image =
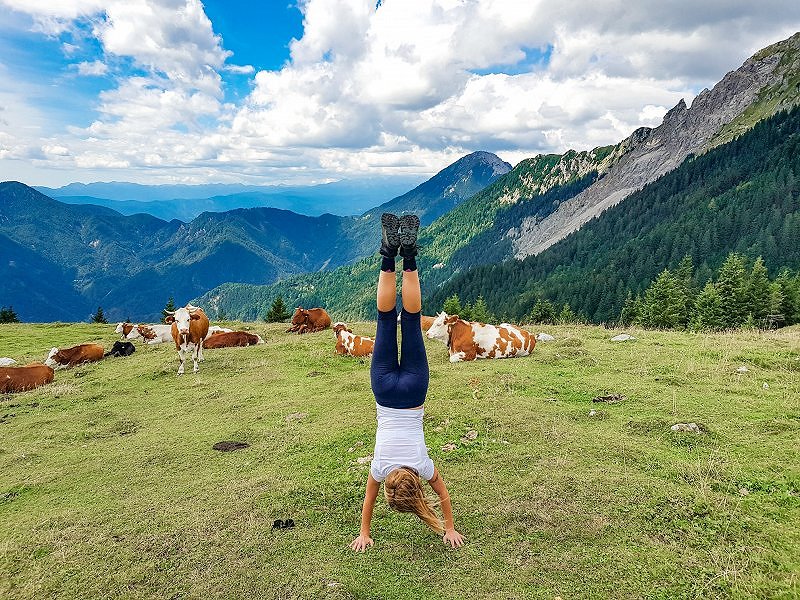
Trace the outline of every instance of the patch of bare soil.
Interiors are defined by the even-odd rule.
[[[247,448],[249,447],[249,443],[238,441],[221,441],[213,444],[213,449],[222,452],[229,452]]]

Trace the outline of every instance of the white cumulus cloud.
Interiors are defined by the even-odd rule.
[[[113,75],[115,86],[100,93],[94,105],[96,117],[90,125],[24,133],[22,142],[0,137],[6,157],[29,154],[40,168],[68,169],[68,164],[102,173],[134,180],[308,180],[375,172],[432,173],[466,152],[485,148],[512,162],[536,153],[583,149],[618,142],[639,126],[657,126],[666,111],[682,97],[690,102],[697,91],[714,83],[758,49],[800,30],[800,3],[766,0],[760,3],[726,0],[618,3],[497,0],[383,0],[377,8],[374,0],[302,0],[303,35],[289,43],[290,58],[279,70],[257,70],[251,65],[236,65],[198,0],[0,0],[0,5],[30,15],[39,31],[51,36],[81,24],[97,42],[104,56],[75,66],[82,75]],[[250,79],[250,93],[236,104],[225,103],[224,76]],[[63,53],[74,56],[78,49],[64,42]],[[63,155],[42,149],[65,148]]]

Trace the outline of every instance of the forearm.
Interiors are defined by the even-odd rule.
[[[371,525],[371,521],[375,500],[375,498],[370,498],[368,494],[363,501],[362,513],[360,531],[361,535],[369,536]]]
[[[370,474],[368,478],[364,500],[362,508],[362,512],[360,532],[363,535],[369,535],[373,511],[380,485]]]
[[[445,530],[451,530],[455,528],[454,523],[453,517],[452,508],[449,496],[445,493],[444,497],[440,497],[440,504],[444,520]]]
[[[440,505],[444,519],[444,523],[446,530],[450,530],[454,529],[454,522],[450,498],[448,490],[437,468],[434,472],[434,476],[429,482],[432,488],[437,494],[440,500]]]

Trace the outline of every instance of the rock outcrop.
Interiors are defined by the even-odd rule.
[[[666,114],[661,125],[654,129],[640,128],[615,148],[622,155],[612,157],[613,164],[602,178],[570,200],[561,203],[556,211],[544,218],[528,217],[507,234],[512,239],[515,258],[519,259],[539,253],[559,241],[608,208],[621,202],[632,193],[677,167],[690,155],[701,153],[733,135],[742,133],[758,121],[800,102],[797,77],[800,70],[800,32],[790,38],[766,48],[749,59],[738,69],[729,73],[711,90],[703,90],[694,100],[689,109],[683,99]]]

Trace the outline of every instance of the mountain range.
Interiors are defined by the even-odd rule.
[[[359,180],[345,180],[316,185],[298,186],[264,186],[229,184],[185,185],[144,185],[118,182],[74,183],[58,188],[35,186],[37,190],[50,197],[71,204],[91,204],[113,209],[124,215],[144,213],[166,220],[190,221],[204,212],[223,212],[239,208],[269,207],[289,210],[310,216],[317,216],[327,213],[341,215],[357,215],[373,207],[376,203],[396,197],[418,183],[420,177],[396,176]]]
[[[285,210],[265,207],[203,213],[188,222],[167,221],[145,214],[123,215],[110,209],[93,205],[73,205],[59,202],[19,182],[0,182],[0,244],[4,248],[0,305],[12,305],[23,320],[84,320],[100,305],[110,319],[154,320],[170,296],[182,303],[224,282],[269,283],[292,274],[330,269],[352,262],[373,250],[380,229],[379,216],[383,209],[402,210],[404,206],[420,211],[427,223],[509,170],[511,166],[489,153],[475,153],[462,158],[431,179],[377,209],[353,218],[326,214],[314,218]]]
[[[139,214],[126,216],[105,207],[63,204],[17,182],[0,183],[0,247],[3,251],[0,305],[12,304],[24,320],[83,319],[100,304],[111,318],[154,319],[169,295],[180,303],[191,297],[213,314],[252,319],[261,317],[278,294],[289,304],[324,305],[340,318],[373,316],[380,212],[417,212],[422,219],[420,263],[427,311],[438,310],[444,297],[455,292],[471,302],[481,294],[498,313],[520,319],[538,297],[571,303],[592,320],[612,319],[626,293],[640,289],[644,281],[688,253],[694,258],[699,277],[731,250],[764,254],[770,268],[800,267],[796,251],[797,187],[795,183],[798,104],[800,100],[800,33],[762,50],[687,105],[683,100],[666,114],[660,127],[638,129],[620,143],[588,150],[535,156],[512,167],[491,153],[477,152],[460,159],[411,191],[353,217],[329,215],[305,216],[274,208],[240,208],[223,212],[205,212],[185,222]],[[254,193],[240,190],[231,197]]]

